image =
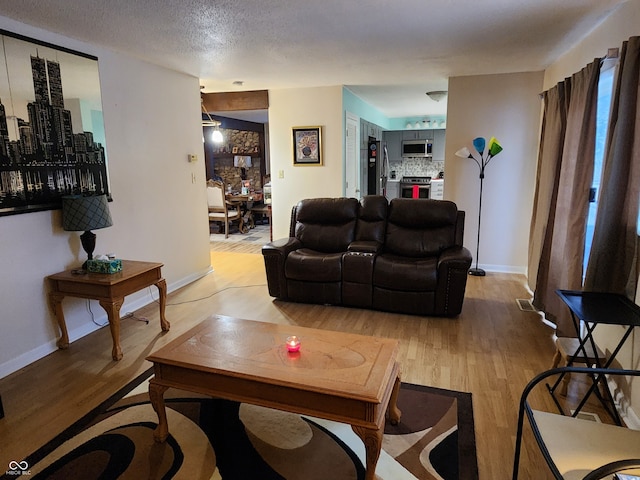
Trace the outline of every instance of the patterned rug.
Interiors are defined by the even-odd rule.
[[[224,227],[219,228],[212,224],[210,227],[210,242],[235,243],[246,243],[262,245],[268,243],[270,240],[270,227],[268,223],[258,224],[255,227],[250,229],[245,233],[240,233],[235,226],[231,228],[228,238],[225,238],[224,231]]]
[[[364,479],[364,446],[348,425],[169,389],[165,394],[170,435],[166,443],[154,443],[152,434],[158,420],[149,402],[147,391],[149,371],[139,377],[112,398],[19,464],[28,467],[30,478],[70,480],[112,479],[265,480],[289,480]],[[383,480],[422,479],[478,479],[471,394],[402,383],[398,403],[403,419],[398,426],[386,425],[382,451],[375,474]],[[15,478],[16,472],[7,471],[3,478]]]

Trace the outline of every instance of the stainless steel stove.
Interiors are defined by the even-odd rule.
[[[410,177],[403,177],[400,182],[400,198],[430,198],[430,191],[431,177],[424,177],[412,176]]]

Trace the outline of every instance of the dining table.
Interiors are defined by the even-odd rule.
[[[231,192],[226,194],[226,200],[239,209],[243,218],[243,229],[242,233],[247,233],[250,229],[255,227],[255,221],[251,209],[254,203],[263,201],[263,192],[251,192],[244,194],[240,192]]]

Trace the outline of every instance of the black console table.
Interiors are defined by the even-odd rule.
[[[574,356],[587,357],[586,345],[591,346],[591,352],[595,352],[592,365],[601,368],[609,368],[620,350],[630,335],[634,327],[640,326],[640,307],[623,295],[603,292],[588,292],[565,290],[557,290],[556,292],[569,308],[577,336],[580,341]],[[595,328],[602,324],[627,326],[624,333],[608,359],[599,358],[593,335]],[[572,416],[577,416],[591,394],[595,393],[601,401],[604,407],[619,426],[621,421],[613,403],[604,375],[592,375],[592,384]],[[549,389],[560,411],[563,411],[554,395],[555,389],[562,380],[562,376]],[[603,398],[597,387],[600,382],[605,382],[604,392],[607,399]],[[582,332],[581,324],[584,324],[584,332]]]

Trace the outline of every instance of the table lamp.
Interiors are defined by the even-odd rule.
[[[112,221],[108,206],[106,195],[92,196],[72,195],[72,196],[62,196],[62,217],[63,229],[66,231],[85,231],[80,237],[83,248],[88,256],[88,260],[92,259],[96,241],[96,236],[91,230],[104,228],[112,226]],[[87,262],[85,262],[82,268],[86,269]]]

